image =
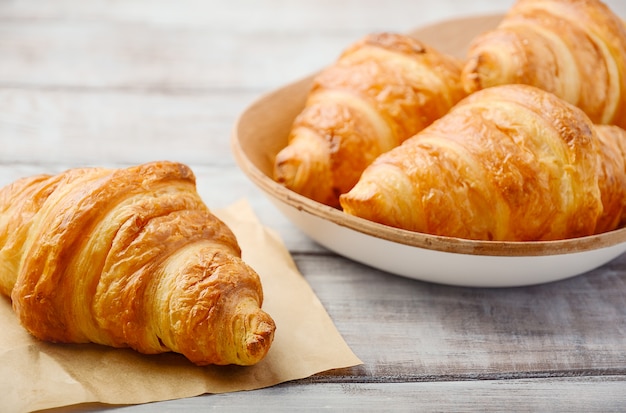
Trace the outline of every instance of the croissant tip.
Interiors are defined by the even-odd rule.
[[[256,362],[264,358],[267,353],[268,352],[273,341],[275,329],[275,323],[264,322],[260,323],[255,331],[254,331],[247,337],[245,346],[249,357]]]
[[[239,338],[239,349],[236,354],[237,364],[247,366],[256,364],[262,360],[268,353],[273,341],[276,328],[274,320],[262,309],[258,308],[244,318],[244,324],[240,325],[242,329]]]

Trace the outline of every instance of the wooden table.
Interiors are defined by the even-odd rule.
[[[389,0],[287,2],[274,0],[184,1],[171,2],[163,0],[99,1],[62,0],[57,2],[0,0],[0,186],[26,175],[86,165],[125,166],[164,158],[188,163],[197,174],[199,189],[208,206],[219,208],[246,197],[264,224],[279,231],[302,273],[321,300],[342,335],[364,364],[261,390],[199,397],[109,410],[134,412],[219,410],[290,411],[295,408],[345,410],[460,411],[618,411],[626,409],[626,255],[585,275],[546,285],[505,289],[476,289],[436,285],[399,277],[363,266],[321,248],[293,227],[241,173],[230,152],[230,133],[238,115],[260,95],[309,74],[330,63],[345,46],[371,31],[405,31],[444,19],[473,14],[504,12],[513,1]],[[620,0],[606,1],[619,14],[626,17],[626,5]],[[106,406],[80,406],[73,410],[106,409]]]

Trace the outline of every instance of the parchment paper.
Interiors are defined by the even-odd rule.
[[[258,272],[262,280],[265,298],[263,307],[275,320],[277,327],[274,342],[266,358],[253,367],[227,366],[196,367],[180,355],[171,353],[148,356],[126,349],[117,349],[91,344],[70,345],[46,343],[34,339],[19,324],[8,298],[0,296],[0,399],[3,412],[20,412],[46,409],[83,403],[136,404],[195,396],[206,393],[218,393],[261,388],[292,380],[303,378],[327,370],[353,366],[361,363],[344,341],[313,291],[299,272],[279,237],[271,230],[261,225],[247,202],[243,200],[233,205],[213,212],[227,223],[236,235],[241,246],[244,260]]]

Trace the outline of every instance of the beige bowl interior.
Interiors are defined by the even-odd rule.
[[[500,256],[537,256],[573,253],[613,246],[626,241],[626,228],[593,236],[559,241],[539,242],[500,242],[476,241],[417,233],[388,227],[345,214],[341,211],[311,200],[293,192],[276,183],[272,178],[272,173],[274,158],[278,151],[286,145],[288,133],[292,122],[302,108],[312,80],[311,76],[263,96],[255,102],[240,116],[233,132],[232,145],[236,160],[243,172],[274,201],[286,204],[296,209],[366,235],[409,246],[440,251],[466,254]],[[438,49],[457,56],[464,56],[468,39],[487,29],[495,26],[502,16],[480,16],[443,22],[411,32],[416,37]]]

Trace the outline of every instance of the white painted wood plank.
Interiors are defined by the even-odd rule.
[[[378,1],[322,2],[257,2],[240,0],[226,7],[217,7],[214,3],[189,0],[183,3],[137,1],[129,2],[85,2],[68,0],[51,3],[36,1],[0,3],[0,55],[4,56],[0,71],[0,85],[34,85],[52,87],[152,88],[161,90],[200,89],[241,87],[268,90],[311,73],[332,62],[343,49],[362,36],[373,31],[405,31],[441,20],[471,14],[504,12],[513,1],[485,1],[460,4],[452,0],[437,2],[436,8],[426,2],[405,2],[398,0],[386,3],[383,8]],[[626,3],[614,0],[609,3],[616,12],[626,16]]]
[[[494,381],[488,380],[421,383],[352,383],[330,384],[291,383],[256,391],[202,396],[179,400],[132,406],[85,405],[62,410],[68,412],[102,411],[120,413],[135,413],[161,411],[192,412],[218,411],[225,412],[257,411],[262,412],[294,412],[342,411],[357,412],[386,411],[401,412],[541,412],[623,412],[626,404],[626,376],[609,376],[603,377],[558,378]]]
[[[290,32],[317,31],[344,31],[387,30],[391,29],[408,30],[416,26],[455,17],[506,12],[515,0],[476,0],[469,2],[462,0],[440,0],[436,2],[425,0],[388,0],[382,3],[378,0],[301,0],[294,2],[279,0],[230,0],[227,5],[216,0],[180,0],[173,2],[166,0],[129,0],[121,1],[93,0],[86,2],[79,0],[58,0],[51,2],[44,0],[19,0],[0,3],[0,20],[37,21],[61,20],[67,22],[85,21],[94,22],[143,23],[153,25],[175,27],[210,27],[217,31],[243,32],[262,31]],[[621,0],[603,0],[617,15],[626,16],[626,4]]]
[[[451,287],[410,280],[369,268],[342,258],[295,255],[297,264],[335,322],[346,341],[365,364],[357,369],[357,374],[371,377],[404,378],[411,377],[421,380],[437,377],[493,378],[514,376],[518,372],[533,373],[558,372],[568,375],[607,371],[626,374],[626,264],[626,255],[599,269],[580,276],[546,285],[517,288],[491,289]]]
[[[22,0],[18,2],[7,2],[0,4],[0,19],[6,20],[35,21],[61,20],[69,22],[79,21],[100,22],[147,23],[151,25],[194,27],[209,27],[220,31],[225,30],[233,32],[270,31],[282,32],[341,31],[385,30],[391,27],[407,30],[419,24],[467,14],[502,12],[512,5],[514,0],[476,0],[469,3],[458,0],[442,0],[434,4],[425,1],[387,0],[384,4],[377,0],[346,0],[339,2],[332,0],[300,0],[296,2],[277,0],[230,0],[227,5],[215,0],[181,0],[174,2],[166,0],[129,0],[121,1],[93,0],[87,3],[79,0],[62,0],[51,3],[44,0]],[[619,0],[608,0],[607,3],[621,6]],[[622,5],[621,10],[626,10]]]
[[[233,163],[230,147],[231,132],[238,114],[258,96],[249,92],[217,92],[205,94],[186,94],[178,95],[154,93],[46,90],[0,88],[0,163],[18,163],[33,162],[45,164],[98,164],[121,163],[132,164],[161,159],[169,159],[189,163],[223,165]]]
[[[230,32],[216,32],[199,28],[165,28],[139,25],[48,22],[21,23],[11,21],[0,24],[0,55],[4,56],[0,69],[0,86],[39,86],[53,88],[77,88],[154,89],[164,91],[245,88],[267,90],[315,71],[332,61],[345,46],[360,36],[351,33],[327,34],[303,33],[246,33],[235,35]]]

